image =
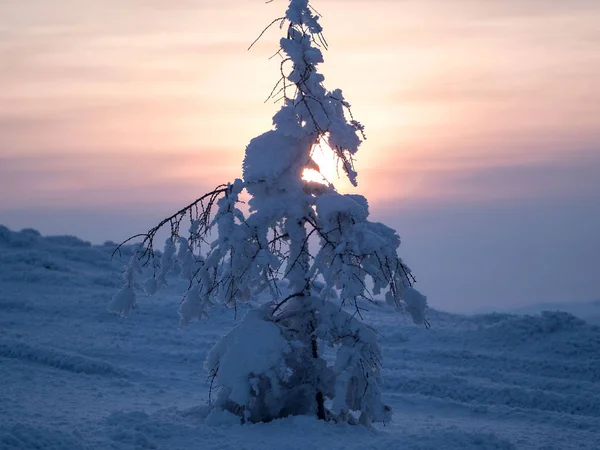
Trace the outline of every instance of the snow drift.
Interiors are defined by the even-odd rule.
[[[400,318],[387,307],[371,307],[367,319],[377,327],[386,361],[381,389],[384,400],[394,409],[395,421],[374,431],[302,417],[279,420],[267,424],[241,425],[237,416],[215,415],[207,420],[208,372],[202,367],[206,354],[222,334],[240,323],[227,308],[215,308],[211,322],[178,328],[177,306],[181,298],[176,286],[169,287],[161,298],[140,297],[132,319],[125,320],[106,311],[106,304],[118,287],[121,267],[129,257],[110,263],[108,258],[115,244],[95,246],[71,237],[48,238],[30,230],[14,232],[0,226],[0,386],[0,448],[9,450],[50,449],[120,449],[143,448],[177,449],[201,446],[206,449],[400,448],[415,449],[596,449],[600,438],[600,329],[569,314],[556,312],[527,316],[494,313],[470,317],[431,311],[429,318],[433,328],[426,330]],[[115,280],[111,285],[97,280]]]

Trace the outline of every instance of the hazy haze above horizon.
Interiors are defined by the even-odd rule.
[[[600,19],[600,2],[593,0],[568,1],[358,1],[314,0],[330,47],[322,67],[327,88],[342,88],[357,119],[365,124],[368,138],[358,155],[359,189],[369,200],[374,218],[395,227],[404,240],[402,253],[434,307],[459,311],[524,305],[536,302],[579,301],[600,298]],[[247,141],[270,128],[277,104],[263,103],[278,77],[278,61],[271,59],[281,33],[277,26],[269,30],[251,51],[245,51],[262,29],[286,7],[286,1],[222,0],[218,2],[183,0],[7,0],[0,4],[0,223],[12,228],[33,227],[45,233],[73,234],[95,242],[122,239],[151,227],[152,223],[215,185],[239,176]]]

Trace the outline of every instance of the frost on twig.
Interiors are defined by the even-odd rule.
[[[382,293],[389,304],[410,314],[416,323],[425,325],[426,298],[415,289],[413,275],[397,253],[401,240],[393,229],[369,219],[369,204],[362,195],[338,193],[333,185],[307,181],[301,176],[306,168],[319,169],[312,157],[315,147],[325,143],[331,147],[346,177],[356,186],[358,179],[353,160],[364,138],[364,127],[350,113],[350,105],[339,89],[327,90],[317,67],[323,62],[322,49],[327,47],[317,15],[306,0],[291,0],[284,16],[270,23],[286,29],[277,54],[281,56],[280,78],[269,97],[281,100],[280,110],[273,117],[274,128],[252,139],[246,148],[241,179],[220,186],[164,219],[146,233],[132,237],[142,239],[125,273],[125,284],[110,309],[126,315],[136,302],[132,291],[141,266],[150,267],[152,276],[141,283],[149,294],[166,286],[168,274],[175,266],[189,285],[179,309],[183,325],[207,317],[216,304],[236,308],[240,302],[261,298],[267,301],[246,314],[239,326],[224,337],[207,356],[206,369],[211,375],[211,402],[216,411],[227,411],[245,421],[257,422],[298,414],[315,414],[319,419],[366,424],[391,420],[391,410],[382,401],[380,389],[382,357],[375,330],[361,320],[365,306]],[[155,249],[157,233],[165,228],[169,233],[160,259]],[[335,361],[325,359],[323,347],[334,348]],[[246,207],[241,207],[240,195],[250,197]]]

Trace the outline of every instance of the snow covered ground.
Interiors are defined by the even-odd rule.
[[[132,316],[124,320],[107,312],[107,305],[121,283],[119,262],[108,262],[114,245],[92,246],[73,237],[42,237],[32,229],[16,233],[0,226],[0,449],[7,449],[249,449],[596,449],[600,448],[600,328],[567,313],[545,313],[533,317],[494,313],[469,317],[430,310],[428,318],[433,327],[429,330],[412,325],[410,319],[385,308],[372,307],[366,319],[379,327],[384,351],[384,397],[394,410],[394,422],[373,429],[320,422],[311,417],[290,418],[266,424],[248,425],[206,423],[208,384],[202,361],[207,351],[236,321],[231,310],[218,310],[210,320],[179,328],[177,306],[182,296],[175,285],[157,298],[142,298]]]

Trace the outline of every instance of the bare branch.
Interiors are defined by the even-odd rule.
[[[273,20],[270,24],[266,26],[256,39],[250,45],[247,50],[250,50],[260,39],[264,34],[271,26],[277,22],[279,22],[284,23],[286,19],[285,17],[280,17],[278,18]]]

